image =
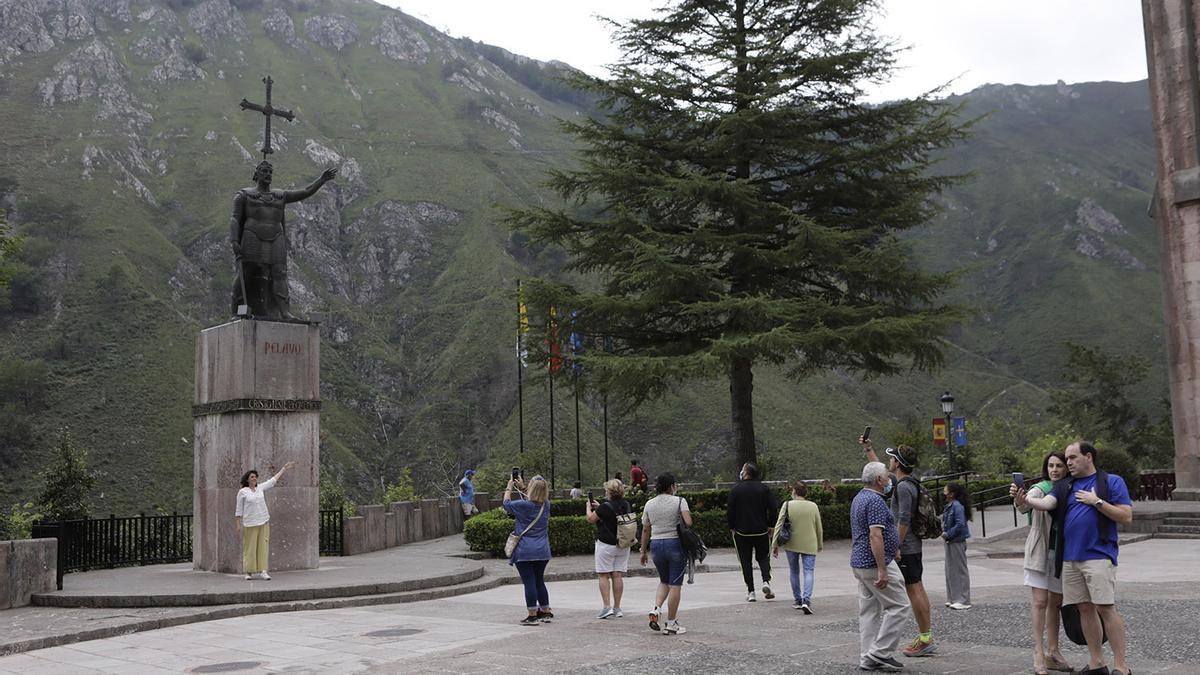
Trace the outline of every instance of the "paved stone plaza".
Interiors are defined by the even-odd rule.
[[[651,633],[643,616],[651,602],[655,581],[644,577],[628,579],[624,620],[594,620],[599,603],[593,580],[561,581],[550,584],[551,599],[558,618],[551,624],[524,628],[515,623],[523,615],[521,587],[508,585],[438,600],[315,611],[278,612],[207,621],[36,650],[0,658],[0,673],[46,673],[363,672],[444,673],[448,672],[723,673],[850,673],[857,672],[856,603],[852,578],[846,568],[846,542],[833,542],[819,560],[814,617],[791,610],[785,570],[776,572],[776,601],[746,604],[738,572],[718,571],[697,575],[695,585],[685,586],[680,619],[689,632],[674,638]],[[1122,547],[1120,606],[1129,623],[1132,669],[1139,673],[1200,673],[1200,570],[1200,540],[1147,540]],[[1028,590],[1019,585],[1021,559],[985,557],[983,553],[997,545],[979,546],[970,559],[975,607],[963,613],[943,609],[942,556],[936,546],[927,554],[926,577],[935,608],[934,636],[942,645],[937,657],[905,660],[913,673],[1032,673],[1026,626]],[[551,562],[551,570],[578,572],[588,561],[578,557]],[[733,556],[722,550],[712,555],[713,569],[727,569]],[[510,574],[501,561],[486,561],[488,576]],[[1072,645],[1065,651],[1073,663],[1082,664],[1086,651]],[[118,613],[149,610],[73,610]],[[63,611],[49,608],[27,608],[32,612]]]

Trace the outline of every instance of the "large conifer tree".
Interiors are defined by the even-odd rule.
[[[933,173],[934,155],[965,135],[956,110],[926,96],[874,106],[863,102],[864,87],[886,78],[894,66],[893,47],[871,27],[877,3],[870,0],[676,0],[653,18],[616,26],[623,55],[605,80],[579,76],[577,84],[598,96],[606,116],[564,126],[583,146],[577,169],[552,172],[549,184],[574,207],[569,210],[537,208],[512,212],[509,223],[537,243],[559,245],[569,253],[569,268],[599,282],[591,287],[534,279],[525,290],[531,306],[579,309],[578,332],[612,337],[613,351],[591,350],[584,357],[584,368],[597,387],[641,402],[688,380],[723,375],[729,378],[735,459],[739,463],[756,459],[752,405],[753,367],[760,363],[783,365],[796,379],[835,366],[873,375],[937,365],[942,358],[936,338],[961,316],[959,309],[936,302],[952,277],[918,270],[897,234],[927,222],[935,212],[933,198],[956,178]]]

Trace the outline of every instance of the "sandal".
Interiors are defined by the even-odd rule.
[[[1045,666],[1036,664],[1036,661],[1033,667],[1033,671],[1034,675],[1049,675],[1049,672]]]

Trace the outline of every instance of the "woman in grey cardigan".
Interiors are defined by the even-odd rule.
[[[1026,503],[1017,507],[1022,513],[1031,513],[1030,526],[1024,553],[1024,584],[1032,589],[1031,614],[1034,649],[1034,671],[1040,675],[1047,675],[1048,670],[1071,672],[1071,667],[1063,657],[1059,646],[1060,624],[1060,609],[1062,602],[1062,582],[1055,574],[1055,534],[1051,512],[1032,510]],[[1067,476],[1066,458],[1062,452],[1056,451],[1046,456],[1043,463],[1042,481],[1029,488],[1027,495],[1041,497],[1053,493],[1053,483]]]
[[[943,538],[945,542],[945,577],[948,608],[955,610],[971,609],[970,594],[970,579],[966,554],[967,540],[971,535],[968,522],[971,518],[970,496],[962,483],[950,483],[944,489],[946,504],[942,517],[943,523]]]

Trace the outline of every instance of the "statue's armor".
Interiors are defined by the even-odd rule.
[[[244,198],[244,223],[240,242],[243,261],[249,263],[274,264],[286,264],[287,256],[287,240],[284,227],[284,209],[285,203],[283,195],[276,191],[270,191],[268,200],[255,189],[247,188],[239,191]]]

